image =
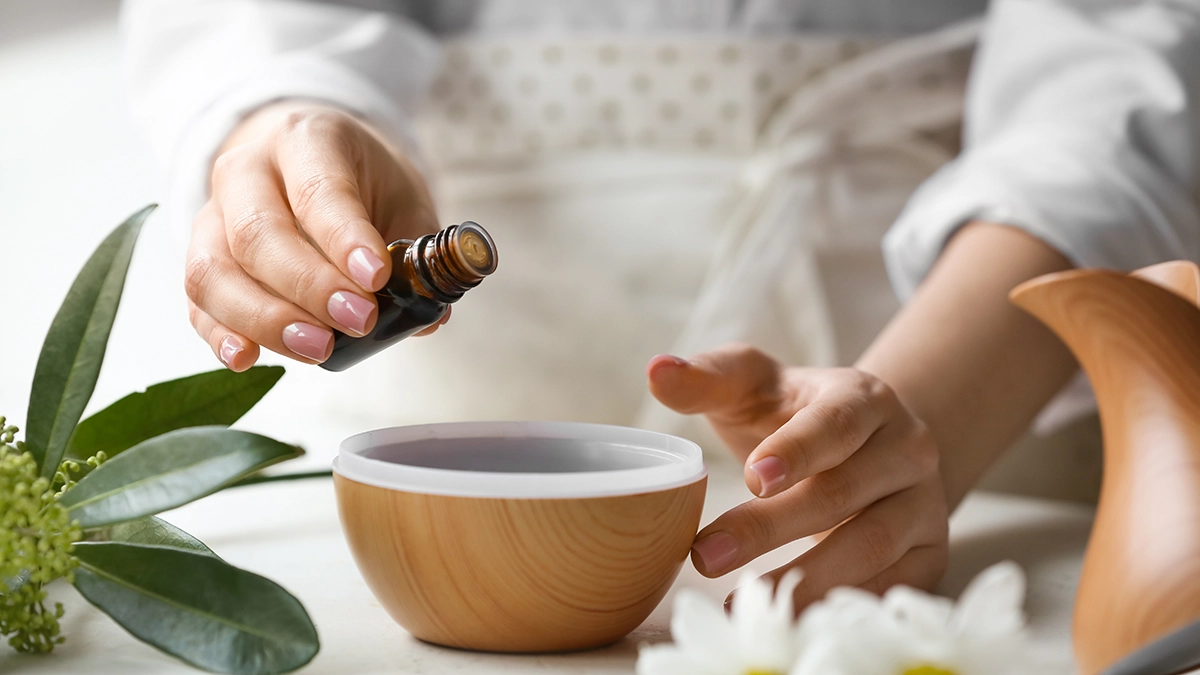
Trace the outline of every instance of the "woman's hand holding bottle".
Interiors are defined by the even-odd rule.
[[[235,372],[247,369],[257,360],[260,346],[306,363],[325,361],[333,345],[332,329],[356,336],[369,332],[377,319],[377,306],[373,294],[388,280],[392,267],[385,243],[401,238],[413,238],[438,229],[434,206],[422,176],[408,161],[359,120],[339,110],[315,104],[287,102],[265,107],[247,119],[230,135],[213,165],[210,199],[195,220],[185,274],[191,322],[222,362]]]

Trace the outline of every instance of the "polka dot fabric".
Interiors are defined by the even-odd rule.
[[[468,163],[533,159],[543,155],[619,149],[740,156],[752,151],[764,123],[789,94],[824,71],[875,46],[871,41],[829,37],[793,36],[742,41],[705,38],[656,39],[573,37],[568,42],[561,39],[468,38],[447,42],[444,63],[417,122],[422,139],[435,164],[450,166]]]

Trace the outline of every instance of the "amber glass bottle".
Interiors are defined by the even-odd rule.
[[[495,245],[486,231],[476,223],[468,221],[413,240],[397,240],[388,246],[393,262],[392,274],[385,287],[375,294],[379,309],[377,322],[371,332],[359,339],[336,331],[331,356],[320,365],[331,372],[344,370],[385,348],[437,322],[466,291],[478,285],[483,278],[495,271],[497,262]]]

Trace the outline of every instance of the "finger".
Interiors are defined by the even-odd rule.
[[[259,355],[259,345],[218,322],[189,300],[189,319],[199,335],[204,338],[217,357],[226,367],[235,372],[242,372],[254,365]]]
[[[890,389],[877,380],[851,371],[847,371],[840,379],[822,389],[815,399],[806,405],[758,445],[745,462],[744,478],[751,491],[761,497],[767,497],[789,488],[804,479],[838,465],[861,447],[880,429],[890,412],[897,407]]]
[[[185,279],[187,295],[197,308],[217,322],[252,342],[299,361],[317,363],[327,359],[333,345],[333,335],[327,326],[297,306],[267,292],[241,268],[233,258],[224,237],[224,226],[219,209],[206,206],[194,223]]]
[[[913,548],[942,546],[946,539],[946,516],[928,486],[916,486],[875,503],[836,529],[823,541],[799,557],[790,564],[772,571],[769,576],[778,580],[787,569],[798,566],[805,572],[805,581],[797,588],[794,598],[798,606],[804,606],[823,597],[828,590],[837,586],[860,586],[897,564]],[[907,570],[907,564],[897,571]]]
[[[858,586],[864,590],[881,596],[894,586],[902,585],[931,592],[941,579],[946,569],[948,560],[948,547],[945,543],[914,547],[901,556],[899,560],[879,574]],[[803,588],[806,579],[792,589],[794,611],[798,615],[811,603],[821,599],[832,587],[822,592],[814,592]],[[764,578],[775,584],[778,593],[784,575],[789,571],[798,568],[798,562],[794,561],[767,574]],[[727,596],[724,603],[726,610],[730,610],[737,590]]]
[[[284,128],[276,153],[276,160],[291,208],[303,230],[328,260],[366,292],[375,292],[382,288],[390,275],[391,259],[385,243],[369,216],[360,192],[358,163],[362,162],[364,150],[361,144],[369,138],[355,127],[358,123],[348,116],[326,114],[299,118]]]
[[[862,588],[878,595],[882,595],[895,585],[903,585],[928,591],[933,589],[941,579],[948,565],[948,544],[939,544],[915,547],[906,553],[895,563],[876,576],[859,585]]]
[[[698,355],[688,360],[666,355],[653,357],[646,368],[651,393],[667,407],[684,414],[706,413],[715,420],[725,423],[735,423],[749,420],[765,410],[776,408],[780,399],[780,364],[759,350],[744,344],[732,344]]]
[[[768,552],[798,539],[819,533],[834,527],[872,504],[919,482],[933,471],[928,464],[915,463],[889,439],[876,436],[842,464],[806,479],[790,489],[767,499],[754,499],[737,506],[718,517],[698,534],[693,550],[697,570],[707,577],[720,576],[740,567]]]
[[[297,226],[277,180],[256,156],[234,150],[223,155],[219,170],[214,170],[214,199],[225,216],[226,237],[232,256],[248,274],[274,293],[298,306],[327,325],[331,325],[352,336],[363,336],[372,329],[377,319],[377,306],[374,298],[363,295],[357,285],[317,252],[304,238]]]
[[[436,332],[437,329],[448,322],[453,308],[448,306],[446,312],[438,321],[413,335],[417,337],[426,336]]]

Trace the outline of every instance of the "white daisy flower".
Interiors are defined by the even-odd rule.
[[[683,589],[676,600],[671,629],[676,644],[645,647],[639,652],[637,675],[1027,675],[1038,670],[1028,656],[1022,605],[1025,587],[1024,575],[1014,562],[999,563],[976,576],[957,603],[904,586],[893,587],[882,598],[857,588],[835,588],[824,599],[806,609],[798,623],[793,620],[792,594],[801,577],[794,571],[785,576],[773,598],[770,583],[751,577],[743,577],[730,614],[696,590]]]
[[[744,575],[734,598],[731,612],[728,616],[722,607],[694,589],[682,588],[675,600],[671,628],[674,644],[647,646],[640,650],[636,669],[637,675],[788,675],[800,652],[802,639],[795,620],[792,594],[802,575],[794,570],[787,573],[779,583],[779,593],[773,593],[771,584],[750,574]]]
[[[1023,575],[1016,563],[1006,562],[992,566],[976,576],[956,603],[904,586],[893,587],[882,598],[856,588],[833,589],[823,601],[811,605],[801,618],[800,631],[806,647],[789,675],[1013,675],[1033,672],[1036,666],[1028,658],[1022,606],[1025,584]]]

